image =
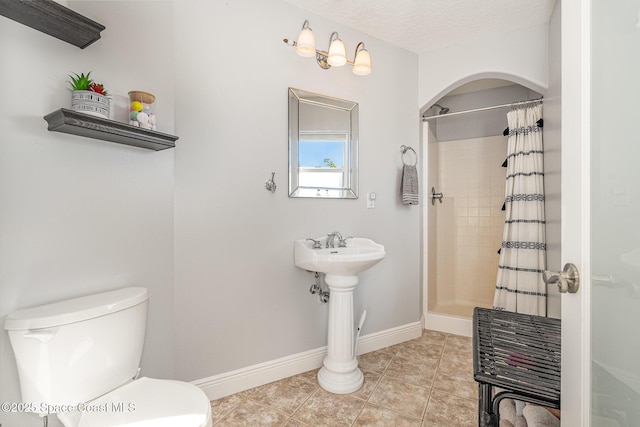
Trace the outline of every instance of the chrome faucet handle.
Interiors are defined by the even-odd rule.
[[[311,239],[313,238],[308,238],[305,240],[310,241],[314,242],[313,243],[313,249],[318,249],[322,248],[321,243],[319,240]]]
[[[345,247],[347,246],[347,242],[345,242],[349,239],[353,239],[353,236],[350,236],[343,239],[340,239],[339,242],[338,246],[341,247]]]

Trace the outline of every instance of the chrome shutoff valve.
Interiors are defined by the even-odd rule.
[[[320,276],[318,272],[315,272],[315,283],[311,285],[309,292],[312,294],[315,294],[321,292],[320,280]],[[307,240],[311,240],[313,239],[309,239]]]
[[[329,291],[323,291],[319,293],[319,298],[322,303],[326,303],[329,301],[330,295]]]

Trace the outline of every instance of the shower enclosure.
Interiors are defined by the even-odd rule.
[[[526,99],[539,98],[540,95],[510,81],[491,89],[467,93],[449,95],[438,101],[438,105],[428,110],[424,116],[438,116],[437,120],[428,120],[423,123],[422,163],[425,177],[423,188],[427,189],[423,206],[423,246],[425,257],[423,261],[423,277],[425,293],[424,311],[426,328],[470,336],[473,307],[491,308],[493,304],[505,216],[504,210],[506,168],[502,167],[507,155],[507,137],[502,134],[507,125],[508,107],[456,116],[456,112],[487,106],[498,105]],[[435,193],[442,193],[441,203],[431,200],[432,186]]]
[[[429,131],[428,154],[428,167],[429,185],[443,194],[442,203],[425,203],[428,217],[428,314],[470,318],[475,306],[491,308],[494,296],[498,262],[504,224],[504,213],[501,209],[504,201],[505,169],[500,166],[505,159],[507,147],[506,138],[501,136],[438,142]]]

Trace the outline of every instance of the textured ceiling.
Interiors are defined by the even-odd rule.
[[[421,53],[496,34],[503,33],[548,22],[556,0],[284,0],[285,2],[361,31],[415,53]]]

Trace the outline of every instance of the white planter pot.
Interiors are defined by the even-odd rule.
[[[109,119],[110,117],[110,102],[109,98],[92,91],[86,90],[74,90],[72,93],[72,110],[83,113],[97,116]]]

